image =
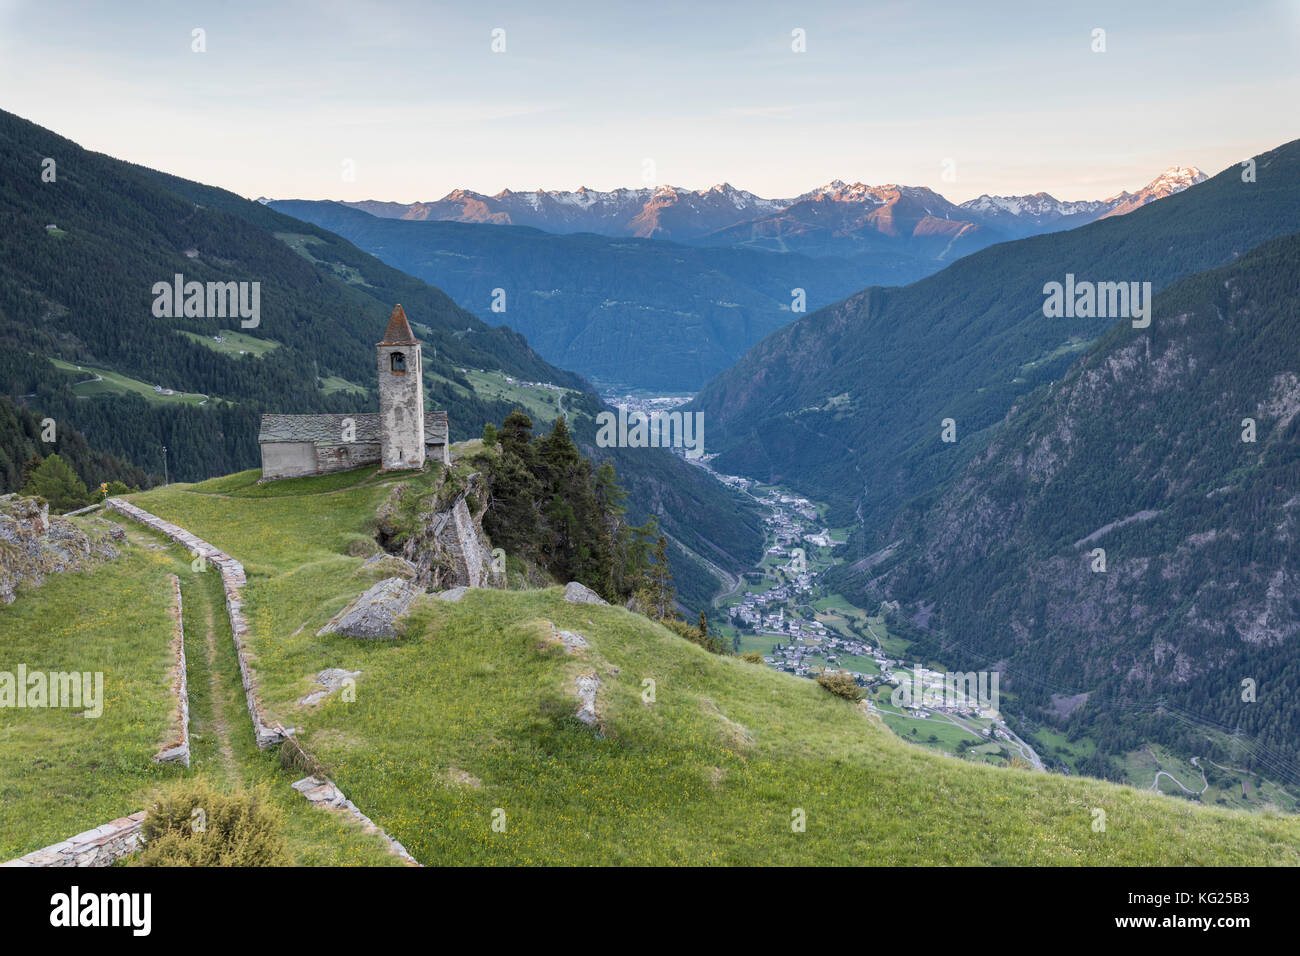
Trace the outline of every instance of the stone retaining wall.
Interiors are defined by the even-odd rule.
[[[120,818],[102,826],[84,832],[59,843],[46,847],[0,865],[8,867],[106,867],[137,851],[145,811],[140,811],[127,817]]]
[[[343,795],[342,791],[328,778],[311,776],[300,779],[291,785],[299,792],[313,805],[325,809],[337,809],[348,813],[358,820],[366,832],[379,834],[386,842],[390,851],[398,856],[410,866],[422,866],[409,853],[401,843],[391,837]]]
[[[168,577],[173,588],[175,605],[175,622],[173,643],[174,667],[173,689],[176,699],[177,712],[176,717],[177,733],[153,759],[157,762],[177,762],[189,767],[191,759],[188,733],[189,725],[189,715],[187,681],[187,669],[184,644],[183,611],[179,579],[174,574]]]
[[[247,583],[243,568],[239,562],[185,530],[120,499],[110,498],[105,502],[108,508],[159,532],[215,565],[220,570],[244,688],[259,748],[265,748],[289,738],[291,733],[279,725],[269,726],[264,719],[260,701],[256,693],[256,673],[248,662],[245,647],[249,628],[242,612],[242,587]],[[393,839],[346,798],[331,780],[309,777],[292,784],[313,805],[344,810],[358,819],[366,831],[379,833],[392,851],[410,865],[420,866],[399,842]],[[130,850],[123,850],[122,856],[133,851],[140,826],[137,820]],[[143,812],[125,820],[143,819]],[[47,863],[25,865],[73,865],[67,864]]]
[[[243,613],[242,587],[247,583],[243,567],[238,561],[182,528],[164,520],[118,498],[108,498],[105,503],[107,508],[145,525],[187,548],[192,555],[201,557],[218,568],[221,575],[227,608],[248,708],[253,725],[258,747],[263,749],[282,742],[286,736],[285,728],[267,723],[257,692],[257,676],[248,659],[247,642],[249,627]]]

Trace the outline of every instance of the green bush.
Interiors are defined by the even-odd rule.
[[[863,694],[855,679],[847,673],[842,671],[836,671],[830,672],[824,671],[816,676],[816,682],[831,693],[855,701],[862,699]]]
[[[765,663],[763,656],[757,652],[747,652],[740,655],[740,658],[745,661],[750,663],[761,664]]]
[[[346,549],[347,555],[355,557],[369,557],[379,553],[381,549],[374,539],[369,537],[359,535],[349,539]]]
[[[270,803],[269,793],[264,786],[234,793],[222,793],[203,780],[185,780],[177,783],[160,793],[147,808],[141,831],[142,850],[135,863],[142,866],[284,866],[292,863],[281,829],[280,813]]]
[[[725,641],[720,638],[702,631],[682,621],[669,618],[665,618],[659,622],[678,635],[698,645],[715,654],[726,655],[729,651]]]

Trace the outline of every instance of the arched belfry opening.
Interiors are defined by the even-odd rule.
[[[391,354],[390,363],[391,371],[396,374],[405,374],[406,370],[406,363],[405,354],[401,352],[395,352]]]

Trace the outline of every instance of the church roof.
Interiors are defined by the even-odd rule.
[[[420,344],[413,334],[402,306],[397,303],[391,315],[383,338],[379,345],[415,345]]]
[[[311,442],[318,444],[330,445],[343,443],[344,420],[351,419],[355,427],[354,441],[358,444],[380,443],[380,415],[376,413],[360,413],[356,414],[262,414],[258,443],[285,442]]]

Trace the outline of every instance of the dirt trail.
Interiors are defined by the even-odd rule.
[[[237,779],[238,769],[230,737],[230,729],[225,710],[225,703],[218,662],[218,650],[214,608],[211,594],[204,588],[201,613],[208,675],[208,713],[201,717],[204,724],[210,722],[212,732],[217,741],[222,775],[231,780]]]

